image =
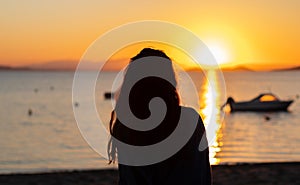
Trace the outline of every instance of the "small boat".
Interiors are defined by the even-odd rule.
[[[228,98],[226,103],[221,107],[223,107],[228,104],[229,104],[231,111],[231,112],[238,111],[267,111],[265,112],[274,111],[287,111],[288,108],[293,101],[294,100],[289,100],[283,101],[278,98],[278,97],[271,93],[264,93],[249,101],[236,102],[232,97]]]

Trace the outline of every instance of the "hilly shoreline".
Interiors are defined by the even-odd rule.
[[[0,70],[17,70],[38,71],[75,71],[77,67],[78,63],[77,61],[57,61],[53,62],[48,62],[40,64],[34,64],[25,66],[15,67],[10,66],[6,65],[0,65]],[[257,70],[254,70],[245,66],[236,66],[232,67],[226,67],[220,69],[225,72],[257,72]],[[81,69],[84,70],[91,71],[99,69],[98,65],[92,62],[86,62],[85,66]],[[291,71],[298,71],[300,70],[300,66],[295,66],[297,67],[283,68],[271,70],[266,70],[266,72],[270,72]],[[109,71],[118,71],[118,69],[116,68],[112,68],[105,65],[104,64],[103,69]],[[190,69],[186,71],[197,71],[200,69]]]

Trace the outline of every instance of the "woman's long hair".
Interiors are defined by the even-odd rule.
[[[141,52],[132,58],[125,74],[123,84],[121,88],[117,99],[116,100],[116,107],[118,106],[119,100],[122,96],[123,86],[127,83],[128,79],[131,79],[135,77],[130,70],[131,64],[144,57],[150,57],[152,56],[165,58],[167,63],[167,68],[164,68],[165,72],[169,74],[171,82],[161,78],[152,76],[146,77],[138,81],[130,90],[128,103],[129,103],[130,110],[134,116],[140,119],[147,119],[151,114],[149,107],[149,103],[153,97],[159,97],[163,99],[167,107],[167,112],[161,124],[155,128],[149,131],[139,131],[131,129],[119,121],[117,112],[112,111],[109,127],[111,137],[108,148],[109,163],[114,162],[116,157],[117,149],[113,139],[118,139],[118,140],[131,145],[144,146],[156,143],[163,140],[173,132],[177,125],[179,119],[180,111],[179,105],[180,101],[176,87],[177,83],[175,72],[173,68],[171,59],[162,51],[149,48],[144,48]],[[149,62],[156,63],[155,58]]]

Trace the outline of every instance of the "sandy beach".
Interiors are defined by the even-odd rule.
[[[300,168],[300,162],[294,163],[272,163],[250,164],[228,165],[224,165],[212,166],[213,178],[213,184],[218,185],[255,185],[260,184],[269,185],[274,184],[293,185],[300,184],[300,178],[299,174]],[[28,174],[18,174],[0,175],[0,184],[3,185],[116,185],[118,181],[118,172],[114,169],[110,169],[106,170],[96,170],[74,171]]]

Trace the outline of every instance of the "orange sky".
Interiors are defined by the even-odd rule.
[[[180,25],[194,32],[216,53],[218,59],[227,66],[236,65],[245,65],[255,69],[280,68],[300,65],[300,20],[300,1],[296,0],[277,1],[271,0],[264,0],[244,1],[236,0],[218,1],[214,0],[208,1],[195,0],[191,1],[173,1],[169,0],[163,1],[159,0],[149,1],[134,0],[128,1],[118,0],[104,1],[100,0],[82,1],[67,0],[57,1],[50,1],[28,0],[24,1],[14,0],[2,0],[0,4],[0,21],[1,25],[0,44],[0,65],[21,66],[36,63],[40,63],[49,61],[66,60],[78,61],[91,43],[108,30],[123,24],[134,21],[154,19],[172,22]]]

